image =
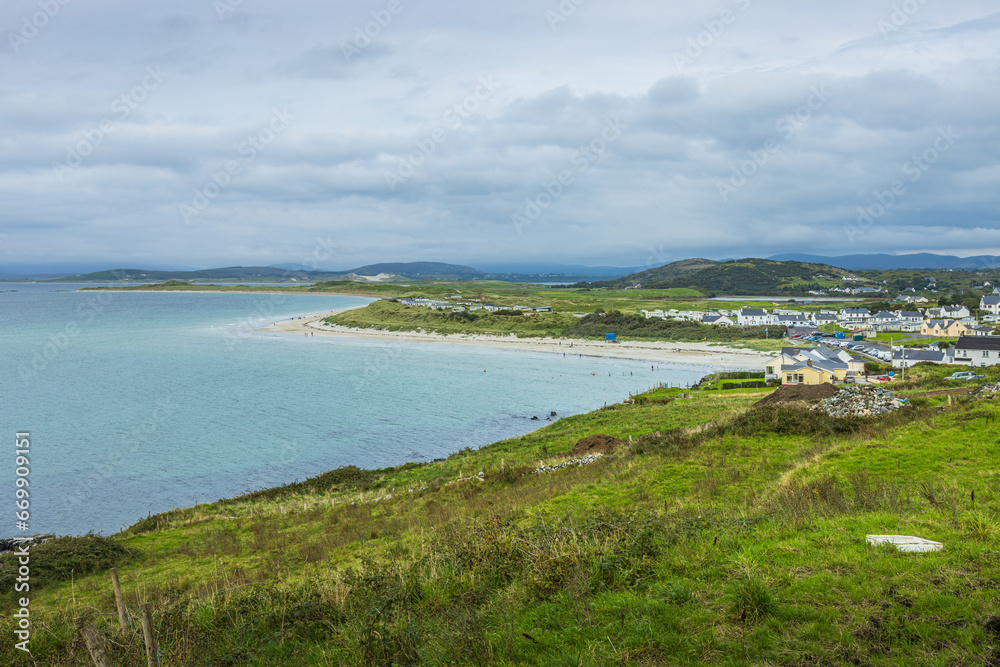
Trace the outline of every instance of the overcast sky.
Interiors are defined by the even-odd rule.
[[[371,262],[431,260],[470,264],[548,262],[642,267],[695,256],[722,258],[797,252],[832,255],[877,252],[1000,253],[1000,5],[997,1],[875,0],[721,0],[693,3],[634,0],[358,1],[172,0],[168,3],[106,0],[6,0],[0,14],[0,274],[28,266],[196,268],[298,262],[340,270]]]

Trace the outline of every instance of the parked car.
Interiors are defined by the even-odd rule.
[[[880,381],[887,382],[885,381],[890,381],[893,379],[889,376],[885,375],[881,375],[876,378],[876,379]]]
[[[791,337],[793,338],[802,338],[803,336],[803,334],[796,334]]]
[[[964,371],[960,372],[957,372],[945,378],[951,380],[969,380],[984,379],[986,375],[980,375],[975,373],[971,371]]]

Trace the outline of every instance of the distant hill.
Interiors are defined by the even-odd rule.
[[[308,282],[318,279],[328,280],[340,275],[336,273],[317,271],[304,272],[274,267],[257,267],[233,267],[188,271],[168,271],[124,268],[95,272],[53,279],[48,282],[164,282],[170,280],[192,281],[255,282]]]
[[[510,282],[570,282],[598,279],[604,276],[598,273],[490,273],[468,266],[436,262],[411,262],[407,263],[379,263],[341,271],[319,271],[295,264],[279,266],[230,267],[200,270],[176,271],[124,268],[58,277],[48,280],[52,282],[119,282],[158,283],[170,280],[201,282],[241,282],[248,283],[271,282],[309,282],[343,280],[369,282],[368,278],[378,276],[378,282],[406,280],[431,280],[454,281],[491,280]]]
[[[684,260],[603,283],[594,283],[595,286],[625,287],[640,284],[645,288],[663,289],[676,288],[693,288],[708,294],[732,296],[794,296],[805,295],[810,290],[819,289],[838,283],[844,274],[843,270],[829,265],[755,258],[747,258],[722,262],[702,259]]]
[[[492,275],[508,274],[513,275],[534,275],[589,276],[593,278],[613,279],[641,271],[643,267],[594,266],[574,264],[561,264],[541,262],[517,263],[511,262],[491,263],[477,264],[478,268]]]
[[[795,261],[830,265],[850,270],[882,270],[915,269],[940,270],[945,269],[963,270],[992,269],[1000,267],[1000,257],[987,255],[964,257],[926,253],[920,253],[901,255],[873,254],[860,254],[832,257],[795,253],[775,255],[768,259],[779,261]]]
[[[700,258],[676,261],[662,266],[649,269],[625,276],[615,281],[627,284],[641,284],[645,286],[651,286],[690,273],[718,265],[721,262]]]
[[[356,268],[344,273],[352,273],[361,276],[372,276],[380,274],[395,274],[411,280],[472,280],[484,278],[486,274],[482,271],[471,267],[437,262],[411,262],[407,263],[380,263]]]

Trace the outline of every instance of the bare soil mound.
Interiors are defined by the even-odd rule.
[[[755,407],[798,401],[807,402],[814,402],[828,398],[837,394],[839,390],[830,383],[826,383],[818,385],[783,385],[763,399],[754,404]]]
[[[623,440],[602,434],[598,434],[585,437],[578,441],[574,447],[570,450],[569,454],[575,456],[585,456],[598,453],[607,453],[613,451],[616,447],[626,443]]]

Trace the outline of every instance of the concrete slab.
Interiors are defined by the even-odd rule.
[[[866,535],[867,544],[874,546],[882,544],[893,544],[899,551],[908,552],[928,552],[937,551],[943,549],[943,544],[919,537],[899,535]]]

